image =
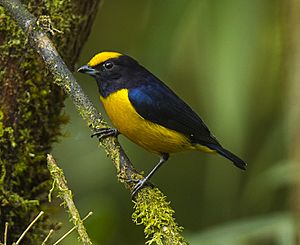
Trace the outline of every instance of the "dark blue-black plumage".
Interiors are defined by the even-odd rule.
[[[223,156],[230,159],[238,168],[245,169],[246,165],[243,161],[232,153],[222,147],[199,116],[182,100],[169,88],[161,81],[146,69],[129,56],[124,55],[105,61],[113,63],[112,69],[106,70],[102,63],[97,68],[100,72],[96,78],[100,94],[105,98],[110,94],[121,89],[128,89],[129,100],[137,112],[144,118],[167,128],[171,129],[186,135],[193,144],[200,144],[216,151]]]

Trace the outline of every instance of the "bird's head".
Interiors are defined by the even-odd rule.
[[[119,79],[125,73],[127,73],[134,69],[138,64],[135,60],[128,56],[117,52],[110,52],[106,51],[97,54],[89,61],[87,65],[82,66],[76,71],[90,75],[96,78],[96,79],[105,80]]]
[[[105,51],[97,54],[89,61],[87,65],[81,66],[78,70],[78,72],[90,75],[96,79],[99,89],[100,93],[104,96],[109,93],[125,87],[128,88],[138,83],[137,77],[140,77],[136,74],[144,72],[144,68],[137,63],[134,59],[126,55],[116,52],[109,52]]]

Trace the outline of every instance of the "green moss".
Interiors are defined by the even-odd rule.
[[[3,111],[0,110],[0,143],[3,144],[6,142],[4,135],[7,134],[7,137],[10,143],[13,148],[16,147],[16,143],[14,139],[14,132],[13,128],[9,126],[7,127],[5,127],[3,122],[4,116]]]
[[[145,225],[144,231],[146,238],[150,238],[145,244],[156,244],[161,245],[165,244],[170,245],[184,245],[188,244],[181,235],[183,228],[178,226],[174,218],[174,210],[170,207],[170,203],[166,201],[166,197],[156,188],[147,187],[143,189],[137,194],[136,201],[134,207],[135,210],[132,216],[133,221],[138,225]]]
[[[0,228],[5,222],[9,222],[9,226],[14,228],[14,232],[10,234],[11,243],[25,229],[34,214],[39,213],[40,205],[47,202],[46,194],[51,187],[49,174],[46,167],[46,154],[51,149],[51,145],[60,135],[60,125],[67,120],[61,112],[65,95],[52,81],[47,69],[41,69],[43,65],[42,60],[37,56],[36,52],[29,47],[27,39],[22,31],[0,6],[0,71],[1,92],[8,91],[0,96],[0,204]],[[68,48],[69,40],[65,37],[69,37],[75,17],[70,13],[73,11],[71,1],[47,1],[47,9],[43,4],[33,0],[23,1],[36,16],[47,13],[54,28],[63,32],[54,32],[53,41],[60,44],[58,48],[66,57],[70,57],[72,45]],[[39,244],[36,235],[26,236],[25,244]],[[38,234],[39,240],[42,234]],[[37,226],[36,230],[41,229]]]

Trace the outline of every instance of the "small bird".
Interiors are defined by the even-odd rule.
[[[100,94],[100,99],[106,112],[115,128],[102,129],[96,133],[99,138],[111,136],[116,136],[120,133],[138,145],[149,151],[160,155],[160,160],[144,179],[139,181],[136,185],[132,194],[134,196],[154,174],[156,170],[160,167],[168,160],[170,153],[173,153],[190,150],[202,151],[210,153],[217,153],[233,162],[234,165],[241,169],[246,170],[246,163],[234,154],[222,147],[199,116],[181,99],[166,85],[158,78],[132,58],[117,52],[101,52],[96,55],[85,65],[79,68],[78,72],[84,73],[90,75],[95,78],[97,83]]]

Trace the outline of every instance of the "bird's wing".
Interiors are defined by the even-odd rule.
[[[144,84],[136,88],[129,89],[129,99],[136,111],[145,119],[181,133],[187,136],[194,143],[198,143],[203,145],[210,144],[220,145],[217,141],[211,134],[208,128],[197,114],[171,90],[168,87],[161,83],[152,83],[148,84]]]

